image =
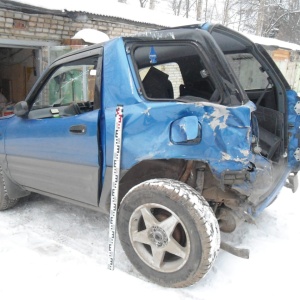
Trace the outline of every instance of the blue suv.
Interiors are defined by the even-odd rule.
[[[54,61],[37,82],[25,100],[15,104],[14,115],[0,117],[0,210],[11,208],[23,197],[33,192],[49,196],[109,214],[113,163],[114,128],[116,107],[122,104],[124,111],[121,166],[119,186],[118,232],[121,243],[130,261],[149,280],[166,287],[185,287],[198,281],[210,270],[220,248],[242,257],[248,257],[247,249],[237,249],[220,240],[220,232],[233,232],[242,221],[252,222],[265,208],[271,204],[285,185],[296,191],[298,185],[297,176],[300,165],[300,101],[263,47],[255,44],[244,36],[223,26],[204,24],[142,33],[132,37],[118,38],[70,53]]]

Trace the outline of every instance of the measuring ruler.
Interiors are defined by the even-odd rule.
[[[114,270],[115,248],[116,235],[117,213],[118,200],[119,190],[119,183],[121,154],[122,142],[123,117],[123,105],[118,105],[116,109],[115,122],[114,142],[113,161],[112,181],[111,192],[111,203],[110,207],[109,228],[109,257],[108,270]]]

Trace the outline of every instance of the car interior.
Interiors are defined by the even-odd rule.
[[[220,99],[220,93],[216,97],[214,80],[208,71],[195,47],[190,44],[165,44],[167,45],[144,46],[137,46],[133,52],[133,58],[138,72],[140,76],[141,85],[147,100],[154,101],[158,101],[175,100],[185,102],[193,102],[208,101],[218,102]],[[151,60],[150,56],[151,48],[155,53],[155,61]]]
[[[216,86],[214,78],[209,72],[203,61],[195,47],[189,44],[182,44],[178,43],[178,45],[170,44],[146,45],[136,45],[133,51],[133,59],[140,76],[141,85],[146,99],[150,101],[168,101],[173,100],[185,102],[207,102],[228,105],[224,100],[224,96],[220,94]],[[284,152],[284,115],[279,109],[276,88],[269,76],[252,54],[248,52],[247,47],[241,42],[232,39],[226,40],[220,35],[221,42],[219,41],[224,54],[230,66],[239,80],[249,99],[256,104],[257,109],[253,114],[253,123],[258,122],[257,136],[257,146],[261,150],[260,154],[275,162],[279,162]],[[233,105],[241,105],[237,100]]]
[[[91,56],[90,60],[82,61],[83,60],[76,61],[71,64],[63,65],[57,68],[44,85],[35,100],[28,116],[29,119],[38,119],[58,117],[68,117],[94,110],[93,109],[96,79],[96,71],[95,58]]]

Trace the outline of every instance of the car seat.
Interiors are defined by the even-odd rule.
[[[148,98],[159,98],[157,99],[163,98],[174,99],[174,93],[172,84],[170,80],[168,79],[169,75],[161,71],[154,67],[151,67],[146,75],[142,81],[144,90]]]

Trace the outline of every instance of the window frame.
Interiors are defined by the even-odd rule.
[[[34,86],[28,95],[25,100],[28,104],[29,114],[34,104],[45,85],[48,83],[52,76],[60,67],[71,64],[78,61],[93,57],[97,60],[96,76],[95,80],[94,93],[94,101],[93,110],[100,108],[102,99],[100,99],[102,86],[101,85],[102,72],[103,56],[103,46],[98,46],[93,49],[82,49],[77,51],[71,52],[58,59],[51,64],[44,72]]]
[[[38,94],[32,108],[33,110],[49,107],[57,107],[70,105],[72,103],[78,104],[84,102],[94,101],[94,91],[91,99],[87,95],[93,90],[94,90],[95,82],[93,84],[91,90],[89,90],[89,77],[88,73],[91,73],[91,68],[92,64],[78,64],[70,66],[66,65],[62,65],[55,70],[45,83],[43,87]],[[75,99],[79,91],[80,93],[79,97],[83,99],[81,100]],[[95,81],[96,73],[93,77]],[[59,96],[55,95],[59,92]],[[84,90],[84,85],[86,87]],[[53,88],[53,84],[55,85]]]
[[[214,72],[211,68],[209,62],[204,53],[201,52],[201,48],[199,44],[193,41],[184,41],[176,40],[174,41],[156,41],[132,42],[127,44],[127,48],[130,54],[131,59],[135,74],[138,81],[138,89],[140,93],[146,101],[165,102],[165,101],[182,102],[183,100],[179,98],[178,99],[174,98],[175,99],[163,98],[152,98],[148,97],[146,93],[141,79],[139,75],[139,68],[136,60],[134,56],[135,50],[140,47],[163,46],[170,46],[168,47],[176,46],[187,45],[194,48],[196,53],[199,57],[205,68],[209,72],[209,76],[211,77],[216,89],[218,90],[222,99],[224,99],[224,95],[222,87],[220,85],[219,79],[215,76]],[[181,72],[181,76],[184,82],[185,78],[182,76],[182,72],[179,64],[176,61],[170,60],[167,62],[163,62],[158,65],[169,63],[177,63],[179,67]],[[150,64],[141,68],[141,69],[149,66],[155,66],[159,64]]]

